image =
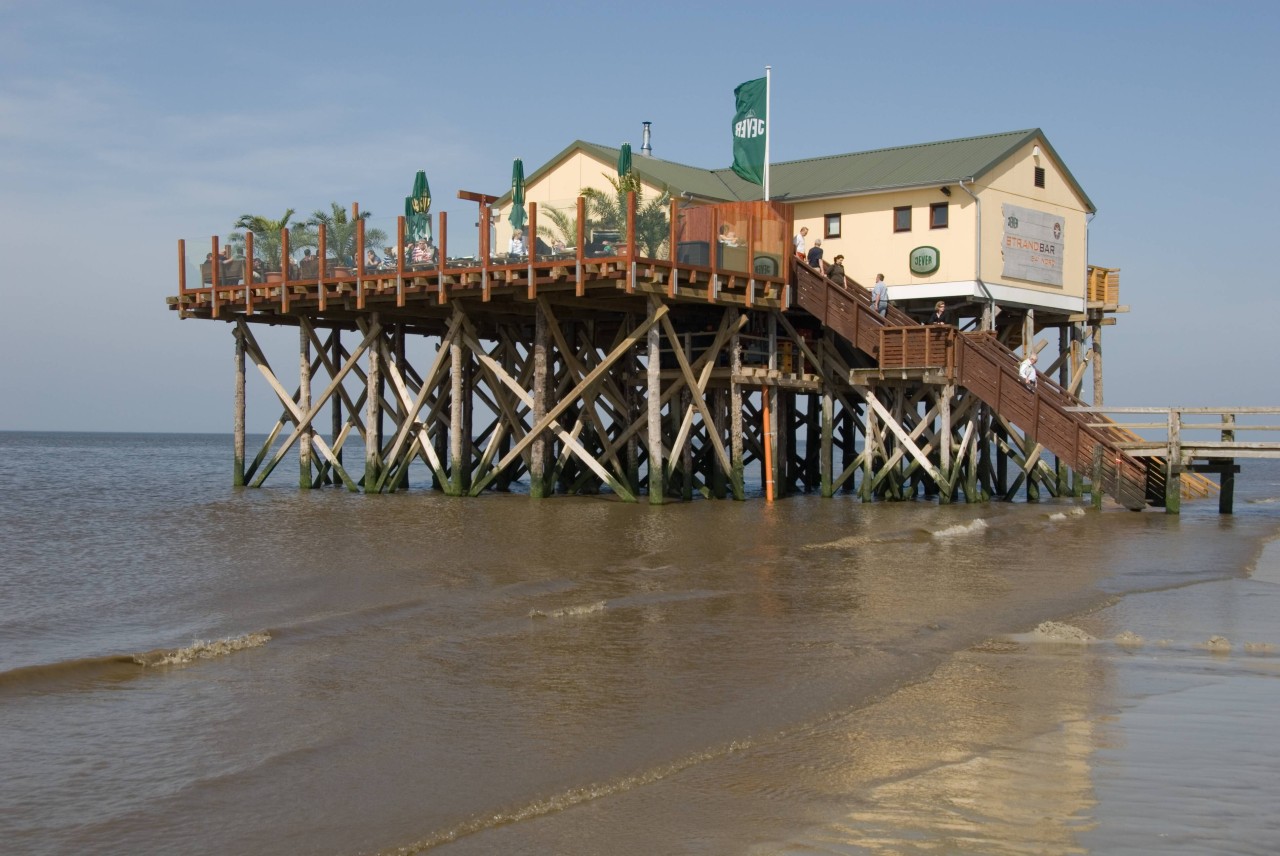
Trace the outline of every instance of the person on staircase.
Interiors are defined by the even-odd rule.
[[[1038,360],[1038,354],[1032,353],[1020,362],[1018,370],[1020,380],[1027,389],[1033,391],[1036,389],[1037,381],[1037,374],[1035,366]]]
[[[814,246],[807,251],[807,261],[810,266],[822,273],[822,261],[823,251],[821,247],[822,241],[821,237],[814,240]]]
[[[889,302],[887,294],[887,286],[884,281],[884,274],[877,274],[876,281],[871,294],[871,303],[872,309],[878,313],[881,317],[886,317],[889,306]]]
[[[827,273],[828,278],[840,285],[846,285],[846,277],[843,264],[844,255],[836,255]]]

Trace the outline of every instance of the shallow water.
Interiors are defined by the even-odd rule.
[[[678,504],[654,508],[594,498],[452,500],[421,490],[385,497],[283,488],[233,492],[225,437],[0,434],[0,717],[0,838],[19,852],[346,853],[651,853],[1152,852],[1262,852],[1277,831],[1258,811],[1275,758],[1246,749],[1275,703],[1275,583],[1258,548],[1280,521],[1278,470],[1244,465],[1234,517],[1197,503],[1180,516],[1087,511],[1073,502],[939,507],[925,502],[864,505],[850,498]],[[1101,640],[1088,646],[1047,642],[1026,634],[1049,619],[1070,622]],[[1177,790],[1174,776],[1197,777],[1206,788]],[[1152,641],[1121,646],[1112,638],[1126,630]],[[1227,653],[1204,647],[1213,635],[1232,640]],[[1220,753],[1222,728],[1240,738]]]

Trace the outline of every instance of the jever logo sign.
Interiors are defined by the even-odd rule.
[[[743,83],[735,89],[735,114],[733,122],[733,171],[746,181],[763,185],[765,162],[765,137],[767,118],[767,78],[760,78]]]

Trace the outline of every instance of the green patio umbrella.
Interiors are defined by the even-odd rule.
[[[630,143],[623,143],[620,149],[617,166],[617,170],[619,177],[625,177],[631,172],[632,166],[632,153]]]
[[[524,182],[524,174],[522,160],[518,158],[513,162],[512,181],[512,208],[508,219],[514,229],[519,230],[523,229],[527,221],[525,209]]]
[[[405,199],[406,232],[406,241],[431,240],[431,219],[429,215],[431,200],[430,190],[424,171],[418,170],[415,177],[412,194]]]

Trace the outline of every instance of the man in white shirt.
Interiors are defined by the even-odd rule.
[[[1020,380],[1027,389],[1034,391],[1037,383],[1037,374],[1035,365],[1038,360],[1038,354],[1032,353],[1021,362],[1018,369]]]
[[[509,246],[509,254],[514,255],[525,255],[527,252],[522,230],[516,230],[513,234]]]
[[[807,227],[802,227],[794,238],[794,245],[796,254],[802,259],[806,259],[806,237],[809,231]]]

